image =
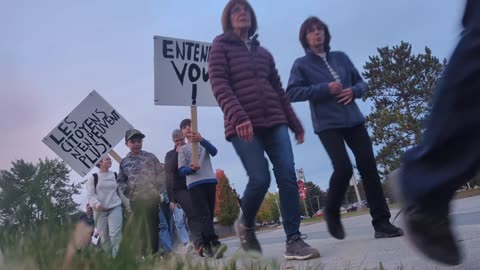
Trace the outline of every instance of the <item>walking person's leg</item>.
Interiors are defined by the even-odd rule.
[[[434,95],[432,110],[421,143],[406,153],[400,174],[399,191],[401,202],[405,208],[404,212],[407,234],[417,248],[425,255],[435,260],[452,265],[459,264],[461,260],[461,255],[451,228],[450,219],[448,215],[450,202],[457,188],[468,181],[474,176],[480,165],[480,91],[480,1],[468,0],[463,18],[464,30],[463,35],[452,55],[443,77]]]
[[[295,169],[293,152],[288,131],[287,125],[280,125],[268,131],[265,140],[265,149],[272,163],[277,185],[279,189],[281,213],[283,220],[283,225],[287,240],[285,256],[288,259],[302,259],[300,260],[315,258],[320,256],[319,251],[311,247],[303,241],[299,230],[301,219],[300,201]]]
[[[182,243],[184,245],[188,244],[189,240],[189,235],[186,226],[184,215],[184,211],[178,205],[174,208],[173,213],[174,221]]]
[[[150,205],[146,206],[146,215],[145,219],[146,221],[146,225],[148,229],[148,235],[150,239],[150,245],[152,253],[152,254],[156,254],[159,250],[159,218],[160,220],[159,213],[159,203],[150,203]]]
[[[120,205],[111,210],[108,216],[108,220],[109,236],[111,244],[111,249],[110,251],[113,257],[117,256],[122,236],[123,217],[122,206]]]
[[[190,194],[188,190],[180,190],[182,191],[177,191],[176,198],[177,201],[180,205],[182,209],[185,214],[187,227],[187,231],[190,233],[192,225],[191,222],[191,218],[194,212],[194,209]]]
[[[164,202],[160,203],[162,209],[165,216],[168,227],[168,231],[170,238],[170,242],[173,250],[177,242],[177,241],[181,241],[178,238],[176,227],[173,215],[173,210],[170,209],[170,203]]]
[[[213,258],[217,259],[222,258],[224,253],[227,249],[227,246],[223,244],[219,241],[219,238],[215,232],[214,227],[214,221],[213,223],[214,216],[216,196],[216,184],[205,184],[205,191],[204,193],[206,197],[206,201],[208,202],[208,208],[210,216],[208,226],[206,227],[205,236],[208,242],[211,246]]]
[[[185,226],[188,234],[189,240],[193,243],[192,231],[192,227],[194,226],[192,222],[192,216],[194,215],[194,211],[193,204],[191,198],[191,196],[188,190],[178,190],[176,193],[176,199],[185,214],[184,221],[186,218],[186,222],[187,226]],[[192,251],[193,244],[186,244],[186,248],[185,252],[188,253]]]
[[[119,256],[123,256],[127,254],[133,254],[141,256],[147,256],[147,250],[151,249],[151,245],[150,228],[148,227],[147,216],[148,217],[146,204],[136,201],[130,201],[132,213],[129,219],[126,223],[125,230],[123,236],[123,240],[120,245]]]
[[[191,234],[192,240],[194,244],[195,250],[195,254],[201,256],[206,256],[210,255],[210,250],[207,246],[207,242],[205,238],[205,232],[209,225],[210,220],[210,216],[208,202],[205,195],[205,188],[206,184],[200,184],[193,187],[189,190],[192,202],[196,202],[193,205],[193,214],[191,218],[192,220]]]
[[[376,160],[374,156],[372,144],[367,130],[364,124],[362,124],[345,130],[344,137],[346,142],[354,154],[357,167],[360,173],[370,211],[372,218],[372,224],[375,230],[375,238],[385,238],[402,236],[404,231],[392,225],[389,220],[391,216],[384,194],[377,168]]]
[[[164,252],[168,253],[172,251],[173,250],[173,246],[172,241],[170,235],[170,231],[168,221],[166,215],[165,209],[161,206],[160,205],[158,209],[159,223],[159,235],[158,233],[159,241],[159,248],[161,247],[162,248]]]
[[[332,236],[338,239],[343,239],[345,235],[344,229],[340,219],[340,208],[345,197],[345,194],[348,188],[350,180],[353,174],[353,168],[345,146],[345,143],[343,135],[343,129],[331,129],[323,131],[318,134],[321,141],[325,149],[331,160],[333,167],[333,172],[330,179],[329,188],[327,195],[327,199],[326,206],[324,210],[324,217],[326,221],[328,230]]]
[[[232,137],[231,141],[235,149],[237,154],[240,158],[249,178],[248,182],[241,201],[241,207],[242,213],[234,226],[240,241],[242,249],[246,251],[262,252],[261,247],[255,235],[255,217],[268,190],[271,181],[268,162],[265,157],[265,151],[263,139],[257,131],[251,142],[247,142],[241,139],[237,136]]]
[[[100,237],[100,242],[101,248],[107,253],[111,252],[110,251],[111,245],[109,234],[108,217],[108,212],[101,211],[94,211],[94,218],[96,225],[97,231]]]

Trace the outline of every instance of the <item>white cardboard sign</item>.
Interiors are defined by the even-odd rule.
[[[92,91],[78,106],[55,127],[42,141],[61,158],[76,172],[82,176],[84,176],[120,141],[124,138],[126,130],[132,128],[132,125],[105,100],[96,91]]]
[[[195,84],[197,88],[196,106],[218,107],[218,103],[214,97],[212,92],[208,74],[208,59],[211,47],[211,43],[158,36],[154,36],[154,97],[155,105],[186,106],[192,105],[192,89]]]

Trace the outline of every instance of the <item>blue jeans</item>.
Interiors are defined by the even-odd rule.
[[[189,241],[189,234],[186,227],[184,215],[184,211],[176,205],[173,211],[173,214],[174,220],[180,239],[184,245],[188,243]]]
[[[250,227],[255,225],[255,217],[266,194],[269,188],[271,180],[268,161],[265,157],[266,152],[272,164],[277,185],[279,189],[281,214],[283,219],[283,226],[288,239],[295,235],[299,234],[300,218],[301,214],[299,196],[295,170],[293,153],[287,125],[280,125],[275,127],[266,129],[254,129],[255,134],[252,142],[247,142],[241,139],[237,136],[232,137],[231,141],[247,172],[249,179],[241,201],[243,224]]]
[[[162,249],[166,252],[170,252],[173,250],[173,246],[170,234],[168,221],[163,210],[161,206],[159,206],[159,238],[160,242],[159,242]]]
[[[410,150],[405,154],[403,168],[401,172],[401,180],[400,187],[408,204],[418,204],[435,209],[441,207],[448,209],[448,204],[453,196],[456,189],[473,178],[480,167],[480,42],[480,1],[468,0],[463,20],[464,32],[446,68],[434,95],[432,110],[421,141],[418,146]]]

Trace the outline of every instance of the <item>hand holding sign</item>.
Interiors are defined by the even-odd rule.
[[[197,132],[191,131],[189,135],[187,135],[187,136],[191,142],[194,142],[199,143],[203,141],[203,137]]]
[[[197,171],[201,168],[200,167],[198,164],[191,164],[190,166],[192,170]]]

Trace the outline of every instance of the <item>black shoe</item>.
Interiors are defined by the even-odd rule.
[[[389,222],[385,222],[376,226],[375,231],[374,237],[377,239],[382,238],[390,238],[403,236],[404,234],[403,230],[393,225]]]
[[[244,225],[241,221],[240,222],[241,218],[240,216],[235,222],[234,224],[234,228],[237,234],[237,235],[240,239],[240,243],[243,250],[248,252],[250,251],[257,252],[261,254],[262,250],[260,244],[257,239],[255,233],[255,228],[253,227],[248,227]]]
[[[416,204],[408,203],[405,199],[404,194],[400,186],[400,181],[401,171],[398,170],[391,174],[391,183],[392,189],[396,198],[403,207],[402,211],[403,213],[407,238],[420,252],[431,259],[450,265],[457,265],[461,263],[461,254],[454,235],[451,229],[450,220],[448,214],[449,210],[448,204],[441,206],[431,207],[427,207]]]
[[[434,260],[450,265],[458,265],[461,261],[460,251],[450,226],[450,220],[447,214],[442,215],[423,210],[418,207],[409,207],[404,210],[404,218],[406,225],[407,235],[414,246],[421,252],[428,257]]]
[[[202,251],[204,257],[208,257],[213,258],[215,257],[214,251],[212,249],[210,245],[204,245]]]
[[[340,240],[345,238],[345,232],[342,224],[340,219],[340,215],[339,211],[332,211],[324,209],[324,217],[326,224],[327,222],[327,227],[330,234],[335,238]]]

